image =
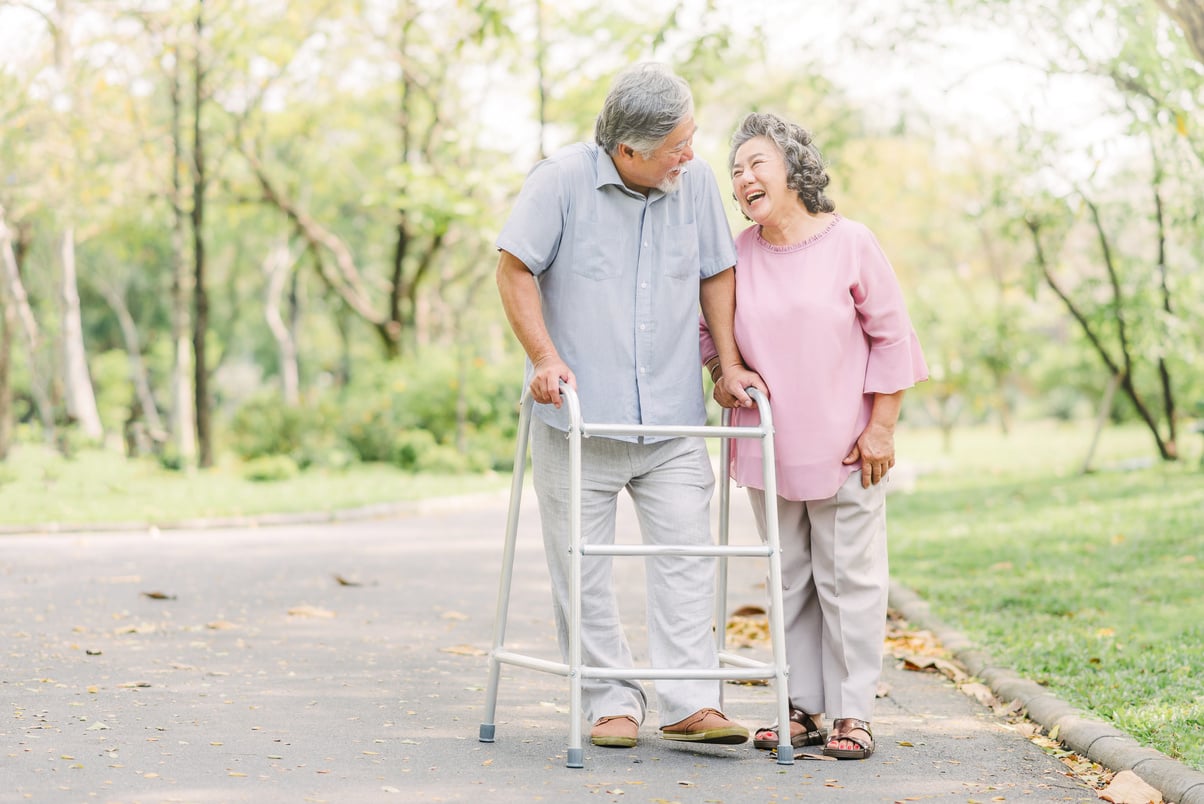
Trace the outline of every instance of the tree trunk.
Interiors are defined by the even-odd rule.
[[[103,438],[104,433],[88,368],[83,335],[75,256],[74,227],[69,223],[62,234],[60,243],[61,275],[61,301],[64,393],[67,413],[89,440],[100,442]]]
[[[1204,63],[1204,3],[1199,0],[1156,0],[1159,7],[1180,27],[1189,45],[1199,61]]]
[[[263,269],[267,279],[267,284],[264,314],[268,325],[276,341],[280,357],[280,368],[283,399],[286,406],[295,408],[300,402],[298,350],[293,332],[281,313],[281,297],[296,261],[289,252],[287,242],[281,242],[272,247],[264,262]]]
[[[172,112],[172,135],[173,157],[171,172],[173,221],[171,238],[173,251],[171,298],[171,331],[173,354],[170,384],[171,390],[171,438],[180,467],[189,471],[195,466],[197,450],[192,381],[194,361],[189,333],[191,321],[190,310],[192,284],[186,251],[187,221],[183,206],[184,193],[182,170],[185,160],[184,138],[182,116],[182,48],[176,47],[175,64],[169,83]]]
[[[31,391],[37,411],[44,427],[44,437],[48,443],[54,443],[56,433],[54,413],[38,358],[40,342],[40,333],[23,284],[10,231],[5,221],[4,209],[0,206],[0,264],[4,269],[4,277],[8,293],[8,301],[21,328],[28,355]]]
[[[1161,458],[1167,461],[1175,460],[1178,456],[1165,443],[1154,418],[1133,382],[1132,375],[1128,368],[1131,364],[1130,356],[1123,350],[1123,367],[1114,360],[1084,314],[1061,286],[1054,275],[1045,255],[1040,236],[1041,223],[1030,217],[1025,220],[1033,241],[1037,264],[1046,283],[1063,303],[1112,375],[1121,377],[1121,387],[1152,435]],[[1119,298],[1114,295],[1114,302],[1119,304]],[[1113,274],[1114,293],[1117,286]]]
[[[148,373],[141,354],[141,347],[136,324],[129,311],[122,293],[112,287],[105,285],[98,288],[117,317],[127,352],[131,380],[147,431],[153,443],[157,445],[165,442],[167,438],[152,391]]]
[[[208,299],[205,281],[205,246],[203,233],[205,193],[207,179],[202,128],[202,111],[204,103],[204,85],[205,71],[203,66],[204,0],[198,0],[198,9],[195,21],[195,53],[193,94],[194,108],[193,133],[193,200],[191,217],[193,244],[193,317],[192,344],[195,357],[194,374],[194,389],[196,424],[199,447],[199,465],[203,468],[212,467],[214,460],[206,354],[206,339],[208,324]]]

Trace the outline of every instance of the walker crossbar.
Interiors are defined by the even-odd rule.
[[[759,427],[729,427],[730,413],[725,409],[721,426],[662,426],[583,423],[576,391],[562,381],[561,396],[569,412],[570,562],[569,593],[570,597],[568,662],[556,662],[503,649],[533,403],[529,389],[522,396],[513,475],[484,714],[478,740],[493,743],[496,729],[494,724],[501,664],[507,664],[569,678],[569,740],[566,765],[571,768],[583,767],[582,728],[582,679],[654,680],[663,679],[774,680],[779,724],[789,724],[788,674],[782,617],[781,552],[776,509],[777,495],[772,415],[768,401],[754,388],[747,389],[761,413]],[[716,601],[716,640],[720,668],[607,668],[583,665],[581,641],[581,577],[583,556],[710,556],[718,558]],[[582,543],[581,513],[581,438],[616,435],[670,437],[716,437],[721,439],[721,467],[719,535],[717,545],[586,545]],[[769,625],[773,662],[763,662],[725,651],[727,579],[727,558],[732,557],[768,557],[769,569]],[[729,442],[733,438],[754,438],[762,441],[762,465],[766,503],[764,544],[757,546],[733,546],[728,543],[730,505]],[[794,756],[788,728],[778,728],[777,764],[792,765]]]

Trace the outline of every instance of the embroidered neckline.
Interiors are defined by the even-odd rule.
[[[825,228],[797,243],[784,245],[778,245],[770,243],[763,238],[759,225],[756,231],[756,242],[763,248],[774,253],[790,253],[808,247],[826,236],[843,218],[837,213],[833,213],[833,217]]]

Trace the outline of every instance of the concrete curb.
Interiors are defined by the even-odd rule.
[[[31,525],[0,525],[0,537],[9,536],[51,535],[70,533],[90,533],[179,530],[198,530],[220,528],[248,528],[371,520],[428,514],[444,510],[456,510],[485,501],[509,498],[509,488],[503,490],[466,495],[367,505],[354,508],[281,514],[277,513],[184,519],[180,520],[89,523],[70,523],[50,522]]]
[[[1204,773],[1194,770],[1158,751],[1141,745],[1136,740],[1107,723],[1060,700],[1045,688],[993,663],[990,656],[970,642],[967,637],[939,620],[931,611],[930,605],[911,590],[892,581],[890,592],[890,604],[909,622],[934,633],[942,643],[971,673],[989,686],[1002,701],[1019,701],[1031,719],[1050,731],[1056,728],[1059,740],[1075,752],[1114,771],[1130,770],[1160,791],[1170,804],[1204,804]]]

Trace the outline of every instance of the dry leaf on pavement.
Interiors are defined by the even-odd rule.
[[[309,605],[301,605],[290,608],[287,613],[291,616],[317,618],[333,618],[336,616],[334,612],[329,610]]]
[[[1117,804],[1161,804],[1164,800],[1161,793],[1147,783],[1139,776],[1131,771],[1126,770],[1117,774],[1106,788],[1098,793],[1100,799]]]

